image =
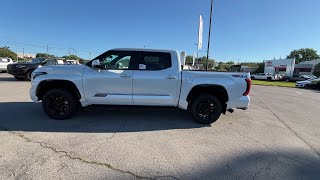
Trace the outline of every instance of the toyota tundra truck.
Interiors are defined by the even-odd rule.
[[[73,65],[49,66],[37,68],[32,74],[32,85],[30,91],[31,99],[35,102],[42,101],[42,106],[44,111],[49,117],[59,120],[67,119],[73,116],[83,107],[94,105],[118,105],[174,107],[189,111],[194,119],[198,122],[204,124],[210,124],[216,121],[221,115],[235,108],[244,110],[248,108],[250,100],[249,95],[251,84],[250,73],[197,71],[183,70],[184,60],[177,51],[171,50],[137,49],[126,49],[109,50],[90,61],[85,65]]]

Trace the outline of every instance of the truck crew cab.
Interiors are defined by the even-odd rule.
[[[249,95],[251,82],[249,73],[236,73],[193,71],[188,71],[182,70],[184,62],[177,51],[171,50],[135,49],[113,49],[102,54],[92,60],[85,65],[51,66],[43,67],[36,69],[32,75],[32,86],[30,90],[31,99],[35,102],[42,101],[42,106],[47,115],[54,119],[66,119],[72,117],[77,111],[78,107],[85,107],[91,105],[118,105],[151,106],[160,106],[175,107],[190,111],[194,119],[199,123],[208,124],[215,122],[221,114],[232,108],[247,109],[250,100]]]

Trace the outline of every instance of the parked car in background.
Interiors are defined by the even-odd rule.
[[[14,63],[12,59],[11,58],[1,57],[0,58],[0,72],[7,72],[7,65],[12,64]]]
[[[311,77],[307,75],[303,75],[295,74],[296,75],[292,75],[291,77],[286,76],[288,77],[285,77],[285,81],[289,82],[292,81],[296,82],[297,81],[303,81],[311,79]]]
[[[314,85],[318,83],[319,81],[320,83],[320,78],[316,78],[318,79],[311,79],[303,81],[297,81],[296,83],[296,87],[301,88],[315,89]]]
[[[320,78],[316,78],[318,79],[313,79],[309,81],[312,82],[307,84],[306,83],[305,88],[312,89],[316,89],[320,90]]]
[[[312,84],[311,80],[307,80],[303,81],[297,81],[296,83],[296,87],[300,88],[304,88],[309,87],[308,85]]]
[[[254,80],[270,80],[268,81],[275,80],[279,80],[279,79],[278,75],[269,73],[257,73],[259,74],[255,74],[251,75],[251,79]]]
[[[80,64],[78,60],[66,60],[68,64]]]
[[[311,78],[309,79],[317,79],[317,77],[313,75],[307,75]]]
[[[32,62],[26,63],[16,63],[7,65],[7,69],[9,74],[13,75],[17,80],[31,80],[31,75],[33,71],[39,67],[44,66],[54,65],[63,64],[67,64],[66,60],[54,58],[36,58],[31,61]]]

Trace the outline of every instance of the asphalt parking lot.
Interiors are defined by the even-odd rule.
[[[0,179],[320,179],[320,92],[302,89],[258,86],[253,87],[251,95],[252,103],[247,111],[240,110],[224,115],[215,123],[210,126],[205,126],[195,123],[185,111],[169,109],[111,108],[86,109],[71,120],[63,121],[50,120],[43,112],[40,104],[32,103],[29,97],[30,82],[18,82],[6,73],[0,73]]]

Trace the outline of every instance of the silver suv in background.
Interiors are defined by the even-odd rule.
[[[14,63],[12,59],[10,58],[4,57],[0,57],[0,72],[7,72],[7,65],[12,64]]]

